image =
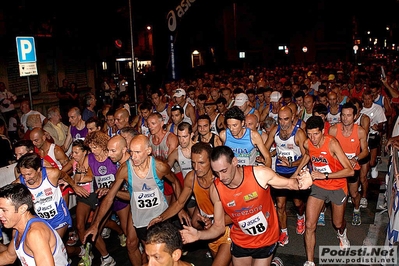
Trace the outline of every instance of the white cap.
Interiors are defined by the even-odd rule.
[[[248,101],[248,96],[244,93],[240,93],[235,97],[234,106],[241,106],[246,102]]]
[[[279,102],[279,101],[281,97],[281,93],[277,91],[273,91],[270,96],[270,101],[273,102]]]
[[[174,97],[181,97],[186,95],[186,93],[184,89],[180,88],[176,89],[176,90],[173,96]]]

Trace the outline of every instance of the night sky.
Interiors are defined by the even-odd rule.
[[[361,31],[377,31],[397,22],[399,17],[399,4],[396,0],[364,1],[357,0],[353,1],[336,0],[332,1],[327,0],[319,1],[312,0],[304,1],[249,1],[239,0],[233,1],[223,0],[219,1],[201,0],[196,0],[182,19],[181,23],[189,24],[196,28],[200,25],[208,25],[212,27],[215,18],[221,17],[223,8],[232,8],[234,1],[243,13],[237,15],[243,20],[251,25],[251,30],[268,32],[277,38],[283,39],[292,34],[305,32],[321,23],[327,25],[327,29],[331,29],[333,36],[335,31],[340,32],[351,27],[352,16],[356,16]],[[40,27],[44,23],[51,23],[60,38],[79,35],[96,42],[101,41],[105,38],[126,38],[129,34],[129,25],[128,0],[98,1],[91,0],[87,1],[70,0],[62,3],[58,1],[42,0],[35,1],[17,0],[13,1],[2,1],[0,8],[4,10],[5,19],[13,20],[14,30],[28,32],[34,28]],[[140,28],[150,24],[158,26],[158,30],[166,30],[166,16],[169,10],[174,9],[181,1],[132,1],[134,24],[134,28]]]

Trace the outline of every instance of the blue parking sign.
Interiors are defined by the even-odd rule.
[[[34,37],[16,37],[17,48],[18,60],[19,63],[35,63],[36,61],[36,55]]]

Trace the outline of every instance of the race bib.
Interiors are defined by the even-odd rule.
[[[40,204],[35,210],[37,214],[40,218],[49,220],[56,216],[58,214],[55,202],[45,202],[47,203]]]
[[[350,160],[357,155],[354,153],[345,153],[348,159]]]
[[[134,192],[134,194],[136,205],[138,209],[149,209],[154,208],[158,206],[160,201],[159,191],[157,189],[153,189],[155,190],[152,190],[144,192]]]
[[[268,223],[263,213],[261,211],[256,214],[246,219],[247,220],[239,221],[238,223],[241,229],[245,234],[253,236],[262,234],[267,231]]]
[[[313,166],[313,169],[322,173],[332,173],[332,172],[329,166],[327,165],[319,167]]]
[[[113,183],[115,179],[114,174],[107,174],[109,175],[100,176],[96,176],[96,180],[98,188],[110,188],[111,184]]]
[[[238,164],[241,166],[250,165],[249,158],[250,157],[243,157],[239,156],[241,157],[237,157],[238,160]]]
[[[278,157],[284,157],[288,159],[288,160],[292,162],[295,161],[295,155],[293,151],[282,151],[284,152],[279,152],[278,155]]]

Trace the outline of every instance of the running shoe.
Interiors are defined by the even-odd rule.
[[[109,238],[111,233],[111,229],[104,227],[102,231],[101,235],[103,239],[107,239]]]
[[[276,266],[282,266],[284,265],[282,260],[278,257],[274,257],[271,262],[271,265]]]
[[[340,249],[342,250],[346,250],[350,248],[350,243],[347,237],[346,232],[347,230],[346,227],[342,235],[341,235],[338,230],[337,234],[337,238],[339,238],[340,242]]]
[[[356,211],[356,213],[354,210],[352,220],[352,225],[356,226],[361,225],[361,216],[360,211]]]
[[[367,208],[368,204],[367,198],[363,198],[363,196],[360,201],[360,207],[363,208]]]
[[[375,179],[376,178],[378,177],[378,173],[377,166],[373,167],[371,169],[371,178]]]
[[[119,235],[118,236],[118,237],[120,241],[120,245],[121,247],[125,247],[126,245],[126,236],[123,234]]]
[[[88,242],[87,242],[84,251],[85,249],[85,252],[78,264],[78,266],[90,266],[92,265],[92,261],[94,257],[91,251],[91,244]]]
[[[303,265],[304,266],[315,266],[315,263],[310,261],[306,261]]]
[[[101,256],[101,262],[100,266],[112,266],[116,265],[116,263],[114,259],[110,256],[107,257],[109,258],[103,259]]]
[[[76,231],[73,231],[69,232],[67,243],[68,246],[73,246],[77,243],[78,239],[78,235],[77,235]]]
[[[323,212],[321,212],[318,219],[317,225],[320,226],[325,226],[325,213]]]
[[[289,242],[289,237],[287,233],[285,232],[281,232],[280,235],[278,242],[280,246],[284,246],[288,244]]]
[[[297,222],[296,231],[297,234],[302,235],[305,231],[305,219],[303,215],[303,218],[297,218]]]

